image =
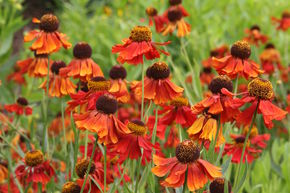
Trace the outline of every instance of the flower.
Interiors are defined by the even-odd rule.
[[[116,65],[112,67],[109,73],[110,79],[110,87],[109,92],[117,98],[118,102],[125,103],[127,103],[130,99],[130,94],[128,91],[126,83],[127,83],[125,79],[127,75],[126,69],[122,66],[120,65]]]
[[[172,6],[174,7],[170,7],[166,13],[165,16],[168,20],[168,22],[164,27],[162,30],[162,35],[167,36],[165,35],[172,34],[175,30],[177,27],[177,36],[179,37],[183,37],[189,34],[191,30],[191,28],[190,24],[186,23],[183,18],[183,13],[180,7]]]
[[[265,35],[261,34],[261,30],[259,26],[257,25],[253,25],[250,29],[246,29],[245,32],[246,36],[247,35],[244,39],[246,41],[257,46],[259,46],[259,43],[262,43],[263,44],[267,42],[268,41],[268,37]]]
[[[14,68],[13,72],[6,77],[7,81],[12,81],[20,85],[24,85],[26,84],[26,80],[25,79],[24,74],[18,66],[14,66]],[[2,83],[1,81],[0,86]]]
[[[43,184],[45,186],[52,178],[55,174],[54,170],[51,166],[48,160],[46,161],[44,160],[44,156],[42,152],[39,150],[33,150],[26,153],[24,159],[24,164],[19,165],[16,169],[15,172],[16,176],[19,178],[20,182],[24,184],[25,182],[27,183],[31,182],[36,184],[39,183]]]
[[[281,64],[281,60],[279,51],[277,50],[273,44],[270,43],[266,45],[264,50],[260,55],[260,60],[264,71],[268,74],[273,74],[275,70],[275,68],[278,68],[280,70],[284,69],[283,68]]]
[[[0,161],[0,184],[4,182],[8,177],[8,172],[7,163],[1,160]]]
[[[99,138],[99,142],[104,144],[117,143],[119,138],[121,134],[127,134],[131,131],[120,121],[114,116],[118,108],[117,104],[117,100],[111,95],[106,94],[99,97],[96,102],[96,109],[90,112],[87,112],[83,114],[74,114],[75,123],[78,128],[82,130],[88,130],[92,132],[97,133]]]
[[[263,72],[263,71],[259,69],[259,65],[257,64],[253,61],[248,58],[251,54],[251,49],[249,44],[245,41],[236,41],[231,48],[231,55],[219,59],[217,58],[213,58],[213,62],[212,64],[213,66],[217,71],[220,75],[226,75],[230,77],[232,79],[236,79],[237,75],[242,76],[247,79],[251,76],[251,78],[256,77]]]
[[[77,183],[73,182],[66,182],[62,187],[61,193],[79,193],[81,190],[81,188]]]
[[[23,115],[23,114],[27,115],[31,115],[32,113],[32,108],[28,106],[28,102],[26,98],[22,97],[19,97],[16,102],[16,103],[8,105],[4,105],[4,107],[7,111],[11,113],[14,112],[18,115]]]
[[[210,184],[209,188],[210,192],[208,193],[224,193],[225,183],[225,179],[223,178],[217,178],[213,180]],[[228,182],[228,192],[231,193],[232,187],[231,188],[231,184],[228,180],[227,184]]]
[[[66,35],[61,33],[57,31],[59,26],[59,21],[57,17],[55,15],[51,14],[44,14],[39,21],[37,18],[33,18],[33,23],[38,23],[39,25],[40,30],[33,30],[24,36],[24,42],[29,42],[35,39],[36,39],[30,48],[31,50],[36,51],[36,54],[50,54],[54,52],[57,52],[62,46],[66,49],[70,48],[71,44],[67,41],[66,36]]]
[[[66,65],[63,61],[56,61],[53,63],[52,64],[50,69],[52,73],[50,76],[49,80],[45,80],[39,87],[43,89],[47,92],[46,87],[47,89],[47,81],[49,81],[49,91],[48,89],[49,96],[54,97],[60,97],[71,94],[75,93],[75,90],[77,87],[68,77],[59,75],[59,71],[67,66]]]
[[[286,10],[286,11],[283,12],[282,15],[281,19],[280,19],[273,17],[271,18],[273,22],[273,23],[278,24],[277,28],[275,29],[280,30],[286,31],[290,26],[290,12]]]
[[[179,134],[178,131],[178,127],[177,129],[176,125],[172,124],[174,125],[169,126],[171,127],[169,131],[169,133],[167,139],[164,144],[164,148],[176,148],[177,146],[180,142],[178,134]]]
[[[118,59],[116,60],[122,64],[126,62],[130,64],[136,65],[142,63],[143,65],[143,56],[145,56],[147,60],[151,60],[156,58],[160,58],[160,53],[158,52],[161,52],[166,55],[170,54],[158,48],[157,46],[163,46],[168,44],[171,42],[161,43],[152,42],[152,34],[151,29],[145,26],[135,26],[131,31],[130,37],[126,39],[123,40],[123,44],[118,44],[112,47],[112,53],[119,53]]]
[[[147,7],[146,10],[146,14],[148,15],[149,19],[149,26],[153,26],[153,21],[155,25],[155,28],[156,32],[160,33],[161,32],[163,27],[166,22],[167,24],[167,21],[165,17],[160,15],[158,15],[158,11],[153,7]]]
[[[84,42],[79,42],[74,46],[73,51],[74,58],[73,59],[68,65],[68,66],[60,70],[60,75],[66,75],[75,79],[79,79],[82,81],[86,82],[90,79],[97,76],[103,76],[103,73],[99,65],[94,62],[91,57],[92,53],[92,49],[90,45],[88,43]]]
[[[206,68],[205,66],[202,71],[200,73],[200,80],[202,85],[207,84],[205,85],[209,85],[210,83],[213,79],[215,75],[212,73],[212,68],[210,67]]]
[[[159,111],[160,114],[164,114],[163,115],[160,119],[160,123],[167,125],[172,125],[174,122],[178,124],[182,125],[182,127],[189,127],[195,121],[196,117],[196,116],[192,111],[190,107],[187,99],[183,97],[176,97],[175,99],[171,100],[169,105],[162,105],[163,109],[164,110]]]
[[[218,58],[223,58],[226,54],[228,51],[228,47],[227,45],[223,45],[221,46],[216,48],[210,51],[210,56],[209,58],[202,61],[202,64],[204,68],[208,68],[212,67],[212,59],[213,57]]]
[[[153,157],[153,161],[156,166],[152,168],[152,172],[158,177],[162,177],[169,173],[165,180],[161,182],[161,185],[167,187],[172,187],[176,188],[181,186],[185,183],[187,183],[187,186],[190,191],[194,191],[199,189],[203,187],[209,180],[211,181],[215,178],[222,176],[221,169],[215,166],[204,160],[200,159],[200,151],[197,145],[190,140],[185,140],[178,145],[176,149],[176,156],[172,158],[164,158],[154,155]],[[187,182],[185,182],[185,175],[187,175]]]
[[[153,100],[155,104],[161,104],[174,99],[177,97],[181,96],[184,89],[180,87],[179,87],[170,81],[169,77],[170,73],[170,69],[169,68],[165,62],[156,62],[146,70],[146,76],[144,80],[144,98],[149,100]],[[142,82],[140,81],[138,82],[133,82],[133,88],[131,88],[136,98],[141,98],[142,94]]]
[[[169,8],[169,9],[167,9],[163,15],[166,17],[167,17],[168,13],[168,11],[170,8],[174,7],[178,9],[182,12],[182,16],[185,17],[189,16],[189,14],[182,5],[182,0],[169,0],[170,7]]]

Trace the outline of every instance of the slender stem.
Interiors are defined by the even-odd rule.
[[[49,53],[47,56],[47,77],[46,90],[48,97],[49,95],[49,77],[50,73],[49,75],[50,69],[50,62]]]
[[[179,137],[180,142],[184,141],[183,140],[182,133],[182,129],[183,129],[181,125],[178,125]]]
[[[249,129],[246,135],[245,141],[244,142],[241,156],[239,165],[238,166],[237,172],[235,176],[235,180],[234,182],[236,186],[238,178],[241,168],[242,162],[243,162],[244,154],[246,149],[247,143],[248,140],[252,129],[256,118],[257,112],[259,106],[260,100],[258,99],[257,105],[253,115],[253,118],[250,125]]]
[[[235,93],[234,97],[235,99],[237,92],[238,88],[239,76],[238,74],[235,81],[234,95]]]
[[[104,149],[104,193],[106,193],[106,177],[107,163],[107,147],[105,144]]]
[[[187,188],[186,184],[187,186],[187,179],[188,169],[187,169],[185,174],[185,178],[183,186],[182,193],[186,193],[185,192]]]
[[[64,100],[62,97],[61,102],[61,111],[62,121],[63,133],[64,137],[63,135],[64,139],[64,144],[65,142],[64,146],[65,144],[65,156],[67,153],[67,147],[66,132],[65,124],[64,109],[64,101],[62,100]]]
[[[144,84],[145,70],[145,66],[144,68],[145,64],[143,62],[142,67],[142,94],[141,109],[141,121],[144,121]]]
[[[136,181],[134,193],[137,193],[138,189],[138,186],[139,182],[138,184],[139,179],[141,164],[142,156],[138,158],[137,173],[136,180],[134,181]]]
[[[85,132],[85,158],[87,158],[87,154],[88,140],[88,135],[89,131],[87,129]]]
[[[157,127],[158,119],[158,106],[156,106],[155,113],[155,120],[152,136],[152,143],[155,144],[156,138]]]

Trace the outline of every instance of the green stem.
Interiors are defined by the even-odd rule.
[[[65,156],[67,153],[67,147],[66,132],[65,124],[64,109],[64,104],[63,100],[64,100],[62,97],[61,102],[61,111],[62,121],[63,133],[64,141],[65,145],[64,143],[65,147]]]
[[[220,114],[218,117],[218,125],[216,134],[214,140],[212,148],[213,149],[212,152],[212,159],[214,159],[214,153],[215,151],[214,150],[217,142],[219,131],[220,133],[221,123]]]
[[[106,177],[107,163],[107,148],[105,144],[104,149],[104,193],[106,193]]]
[[[137,193],[138,190],[138,186],[139,182],[138,184],[139,179],[141,164],[142,156],[138,158],[137,172],[136,181],[134,193]]]
[[[235,99],[238,89],[239,75],[237,75],[235,82],[234,94],[236,95],[234,97]]]
[[[144,121],[144,84],[145,70],[145,66],[144,68],[145,64],[143,62],[142,67],[142,93],[141,108],[141,121]]]
[[[87,158],[87,154],[88,140],[88,135],[89,131],[87,129],[85,132],[85,158]]]
[[[156,106],[155,113],[155,120],[152,136],[152,143],[155,144],[156,138],[157,127],[158,119],[158,106]]]
[[[187,188],[187,179],[188,169],[187,169],[185,174],[185,178],[183,186],[182,193],[185,193]]]

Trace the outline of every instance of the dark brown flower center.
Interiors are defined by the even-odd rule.
[[[35,50],[34,54],[35,58],[47,58],[48,56],[48,54],[37,54]]]
[[[80,42],[76,44],[73,49],[73,54],[75,58],[82,59],[90,58],[92,54],[92,49],[90,45],[88,43],[84,42]]]
[[[81,192],[81,188],[77,183],[73,182],[67,182],[63,185],[61,193],[79,193]]]
[[[151,17],[155,16],[159,13],[158,12],[154,7],[147,7],[146,10],[146,14]]]
[[[213,180],[210,185],[210,193],[224,193],[225,185],[225,179],[223,178],[217,178]],[[229,181],[228,183],[228,192],[230,193],[231,191],[231,185]]]
[[[248,85],[248,91],[250,95],[261,99],[271,99],[273,97],[274,93],[273,94],[273,89],[272,85],[270,81],[259,78],[254,78]]]
[[[101,113],[109,114],[113,114],[117,111],[118,107],[118,104],[116,99],[111,95],[102,95],[104,96],[100,96],[96,102],[96,108],[97,110],[103,112]]]
[[[16,102],[18,102],[16,103],[22,106],[27,106],[28,104],[28,103],[27,99],[23,97],[19,97]]]
[[[82,90],[84,92],[88,92],[89,90],[86,82],[79,81],[77,85],[77,92],[79,89]]]
[[[127,75],[126,69],[122,66],[120,65],[116,65],[112,67],[109,73],[110,78],[115,80],[118,79],[125,79]]]
[[[178,5],[182,3],[182,0],[169,0],[169,4],[173,6],[176,5]]]
[[[75,168],[77,174],[80,178],[84,178],[84,177],[86,174],[88,170],[90,159],[87,158],[85,159],[86,158],[79,160],[76,165]],[[95,168],[95,165],[92,161],[91,166],[89,172],[89,174],[92,174],[94,172]]]
[[[43,163],[44,159],[43,153],[39,150],[34,150],[27,152],[25,155],[25,164],[29,166],[34,167],[42,163]]]
[[[164,79],[168,78],[170,74],[170,70],[168,66],[165,62],[157,62],[155,63],[147,69],[146,74],[146,75],[148,78],[152,78],[156,80],[163,79]]]
[[[61,61],[55,61],[51,66],[51,71],[56,74],[58,75],[59,74],[59,70],[64,67],[66,66],[65,62]]]
[[[94,77],[89,80],[88,81],[87,86],[90,91],[105,91],[109,90],[110,86],[110,81],[106,80],[105,78],[101,76],[96,76],[98,77]]]
[[[184,97],[178,97],[176,98],[171,101],[170,100],[170,104],[177,107],[188,106],[189,102],[188,104],[188,99]]]
[[[182,12],[179,8],[175,7],[172,7],[168,9],[168,19],[170,22],[174,22],[173,23],[178,21],[182,19]]]
[[[135,42],[141,42],[143,41],[150,42],[152,38],[152,33],[149,27],[143,26],[135,26],[131,31],[130,35],[130,39]]]
[[[198,145],[196,144],[191,140],[186,140],[182,142],[176,147],[176,157],[178,160],[180,162],[184,164],[191,163],[195,161],[199,158],[200,154],[200,151]]]
[[[235,42],[231,48],[231,55],[238,58],[243,59],[248,59],[251,54],[251,48],[248,42],[241,40],[243,41],[239,41]]]
[[[230,78],[224,75],[220,75],[220,76],[215,77],[211,82],[208,87],[211,92],[215,94],[221,93],[221,89],[224,88],[225,88],[230,91],[234,90],[233,89],[233,85],[232,82]]]
[[[282,13],[282,18],[290,18],[290,11],[287,10]]]
[[[146,126],[141,120],[135,119],[131,121],[130,121],[127,126],[129,130],[133,132],[133,134],[140,136],[144,136],[145,135],[147,131],[147,127]]]
[[[253,25],[250,29],[251,31],[256,30],[260,31],[260,27],[257,25]]]
[[[245,136],[240,136],[236,138],[235,137],[235,142],[238,143],[244,143],[245,141]]]
[[[270,43],[268,43],[267,45],[266,43],[265,49],[275,49],[275,48],[274,44]]]
[[[212,72],[212,68],[210,67],[205,67],[204,69],[203,67],[203,72],[206,74],[210,74]]]
[[[210,56],[213,57],[217,57],[219,54],[219,52],[215,50],[211,50],[213,51],[210,51]]]
[[[39,27],[40,29],[45,31],[46,32],[53,32],[57,30],[59,26],[59,21],[57,17],[55,15],[51,14],[46,14],[41,17]]]

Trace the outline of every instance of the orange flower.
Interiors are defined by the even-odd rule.
[[[15,66],[14,65],[14,69],[12,73],[8,75],[6,79],[8,80],[6,81],[13,81],[18,84],[20,85],[24,85],[26,84],[26,80],[25,79],[24,74],[19,67]]]
[[[28,33],[24,38],[24,42],[29,42],[35,39],[36,39],[30,48],[31,50],[36,51],[36,54],[50,54],[54,52],[57,52],[62,46],[66,49],[70,48],[71,44],[67,41],[66,36],[66,35],[61,33],[57,31],[59,26],[59,21],[57,17],[55,15],[51,14],[44,14],[39,21],[37,18],[33,18],[33,23],[38,23],[39,25],[40,30],[33,30]]]
[[[166,22],[167,24],[167,21],[165,17],[163,16],[158,15],[158,11],[153,7],[150,7],[146,8],[146,14],[148,15],[149,19],[149,26],[153,26],[153,21],[155,25],[155,28],[156,32],[160,33],[161,32],[163,27]]]
[[[179,96],[181,96],[184,89],[180,87],[179,87],[170,81],[169,76],[170,74],[170,70],[166,63],[162,62],[156,62],[146,70],[146,76],[144,80],[144,98],[149,100],[153,100],[155,104],[160,104],[165,103],[174,99]],[[141,81],[139,82],[133,82],[131,88],[133,92],[137,99],[142,97],[142,83]]]
[[[206,84],[207,85],[211,84],[210,83],[213,79],[215,75],[212,73],[212,68],[210,67],[206,68],[203,68],[202,72],[200,72],[200,80],[202,85]]]
[[[90,45],[88,43],[84,42],[79,42],[74,46],[73,51],[74,58],[73,59],[68,65],[68,66],[60,70],[60,75],[66,75],[75,79],[79,79],[82,81],[86,82],[90,79],[97,76],[103,76],[103,73],[101,69],[98,64],[95,63],[91,58],[92,53],[92,49]]]
[[[75,89],[77,88],[76,84],[75,86],[68,77],[62,76],[59,75],[59,71],[63,68],[65,68],[66,64],[62,61],[56,61],[52,64],[50,69],[52,74],[50,74],[49,83],[49,90],[48,92],[50,97],[60,97],[71,94],[75,93]],[[43,89],[47,92],[46,87],[47,89],[47,78],[39,87]]]
[[[4,107],[7,111],[11,113],[14,112],[18,115],[23,115],[23,114],[27,115],[31,115],[32,113],[32,108],[28,106],[28,102],[27,99],[23,98],[24,97],[19,97],[16,102],[16,103],[8,105],[5,105]]]
[[[259,46],[259,43],[263,44],[267,42],[268,41],[268,37],[265,35],[261,34],[261,31],[259,26],[257,25],[253,25],[250,29],[246,29],[245,32],[246,36],[247,35],[244,39],[246,41],[257,46]]]
[[[204,68],[208,68],[212,67],[212,59],[213,57],[218,58],[222,58],[226,55],[228,51],[228,47],[226,45],[222,45],[222,46],[216,48],[210,51],[210,57],[207,59],[202,61],[202,64]]]
[[[2,184],[8,177],[8,172],[7,163],[3,161],[0,161],[0,184]]]
[[[143,56],[145,56],[147,60],[152,60],[156,58],[160,58],[160,53],[158,52],[161,52],[166,55],[170,54],[158,48],[157,46],[163,46],[168,44],[171,42],[161,43],[152,42],[152,34],[151,29],[145,26],[135,26],[131,31],[130,37],[128,39],[124,39],[122,44],[118,44],[112,47],[112,53],[119,53],[118,59],[116,60],[122,64],[126,62],[129,64],[137,65],[138,64],[143,64]]]
[[[272,44],[270,43],[265,46],[265,50],[261,53],[260,58],[263,69],[267,74],[273,74],[275,70],[275,68],[278,68],[280,70],[284,69],[283,68],[281,64],[281,60],[279,51],[274,48],[276,47]]]
[[[126,69],[122,66],[120,65],[116,65],[112,67],[109,73],[110,78],[110,87],[109,92],[117,98],[118,102],[125,103],[127,103],[130,99],[130,94],[127,89],[127,83],[125,79],[127,75]]]
[[[162,35],[167,36],[165,35],[172,34],[175,30],[177,27],[177,36],[179,37],[183,37],[189,34],[191,30],[191,28],[190,24],[186,23],[183,18],[183,13],[181,9],[179,7],[173,6],[174,7],[170,7],[165,15],[167,17],[168,21],[168,22],[164,27],[162,30]]]
[[[170,158],[164,158],[154,155],[153,157],[153,161],[156,166],[152,168],[152,172],[159,177],[164,177],[168,172],[169,174],[161,184],[163,186],[176,188],[181,186],[185,183],[187,183],[187,186],[190,191],[194,191],[204,187],[204,186],[208,181],[212,181],[215,178],[222,176],[221,169],[215,166],[204,160],[200,159],[200,152],[199,147],[190,140],[185,140],[177,146],[176,151],[176,157]],[[185,182],[185,175],[187,175],[187,182]]]
[[[282,14],[282,18],[280,19],[273,17],[271,18],[273,22],[273,23],[278,24],[277,28],[275,29],[280,30],[287,31],[290,26],[290,12],[286,10],[286,12],[285,10]]]
[[[35,57],[33,58],[29,58],[25,60],[22,60],[17,62],[17,66],[20,68],[22,73],[29,73],[27,74],[31,77],[44,77],[47,75],[48,63],[48,58],[47,60],[48,55],[46,54],[35,54]],[[49,64],[50,66],[53,62],[51,59]]]
[[[99,142],[104,144],[117,143],[119,138],[121,134],[127,134],[131,131],[120,121],[114,116],[118,108],[117,104],[117,100],[111,95],[103,95],[97,98],[96,105],[96,109],[90,112],[87,112],[83,114],[74,114],[75,123],[78,128],[82,130],[88,130],[92,132],[97,133],[99,138]]]
[[[182,12],[182,16],[185,17],[189,16],[189,14],[182,5],[182,0],[169,0],[170,7],[165,12],[163,15],[167,18],[168,12],[169,9],[172,7],[174,7],[178,9]]]
[[[247,79],[250,77],[256,77],[263,72],[263,71],[259,69],[259,65],[257,64],[253,61],[249,59],[248,59],[251,54],[251,49],[249,44],[245,41],[236,41],[231,48],[231,55],[225,57],[220,59],[214,58],[213,57],[213,62],[212,64],[219,74],[228,76],[232,79],[236,79],[237,75],[242,76]]]

